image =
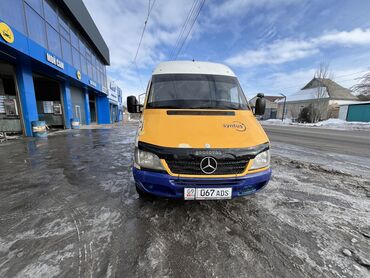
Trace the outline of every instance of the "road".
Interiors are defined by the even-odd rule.
[[[290,144],[302,147],[311,148],[324,153],[335,153],[370,158],[370,131],[356,130],[339,130],[319,128],[310,127],[282,126],[264,125],[264,128],[272,142],[281,142],[286,144]]]
[[[325,168],[320,164],[303,161],[302,157],[311,154],[316,160],[318,155],[293,145],[278,146],[273,138],[273,154],[272,159],[273,177],[266,189],[256,195],[232,200],[203,202],[198,201],[180,202],[160,199],[150,200],[140,200],[135,191],[131,170],[136,125],[128,124],[115,129],[73,130],[51,136],[47,139],[28,139],[0,144],[0,277],[370,277],[370,183],[368,178]],[[332,165],[333,157],[327,157],[328,163]]]

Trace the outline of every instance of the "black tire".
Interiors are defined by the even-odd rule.
[[[154,198],[154,196],[148,193],[143,191],[136,185],[136,190],[138,194],[140,199],[143,199],[150,200]]]

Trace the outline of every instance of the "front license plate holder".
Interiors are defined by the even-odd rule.
[[[184,200],[214,200],[231,199],[232,197],[232,188],[191,188],[188,187],[184,188]]]

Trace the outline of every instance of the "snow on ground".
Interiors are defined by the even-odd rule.
[[[266,125],[290,125],[306,127],[316,127],[332,129],[345,130],[370,130],[370,122],[349,122],[339,119],[330,119],[323,121],[315,123],[300,123],[294,122],[293,123],[291,119],[284,119],[284,121],[282,121],[278,119],[270,119],[268,120],[260,121],[261,124]]]

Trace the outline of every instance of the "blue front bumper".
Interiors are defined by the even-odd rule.
[[[266,186],[271,177],[272,172],[271,169],[241,177],[231,178],[180,178],[171,176],[167,174],[148,171],[139,170],[133,167],[133,173],[136,185],[143,191],[154,195],[169,198],[184,199],[184,187],[200,188],[215,187],[223,187],[228,188],[232,187],[232,198],[253,194],[260,190],[265,186]]]

